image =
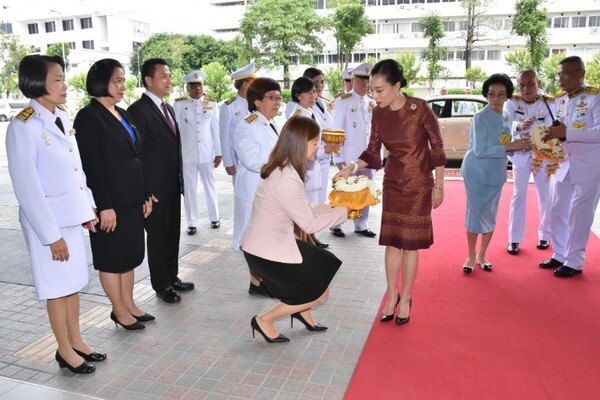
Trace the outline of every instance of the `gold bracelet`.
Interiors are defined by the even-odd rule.
[[[443,188],[445,187],[441,186],[434,185],[433,188],[436,189],[443,191],[445,189]]]

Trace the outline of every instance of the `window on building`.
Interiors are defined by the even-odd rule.
[[[47,44],[46,50],[47,49],[53,46],[54,44],[55,43],[51,43]]]
[[[442,58],[441,60],[444,61],[454,61],[455,51],[453,50],[448,50]]]
[[[56,26],[55,21],[47,21],[49,22],[45,22],[45,29],[46,33],[56,32]]]
[[[471,53],[471,59],[474,61],[485,60],[485,50],[473,50]]]
[[[377,2],[377,0],[362,0],[359,2],[363,5],[375,6]]]
[[[553,28],[557,29],[564,28],[568,28],[569,26],[569,17],[555,17],[554,19]]]
[[[548,17],[550,18],[547,18],[547,21],[546,26],[548,29],[552,27],[552,18]]]
[[[82,48],[85,49],[94,49],[94,41],[92,40],[85,40],[83,41],[82,42]]]
[[[325,9],[326,7],[325,0],[317,0],[315,9]]]
[[[512,19],[504,19],[503,22],[503,29],[506,30],[510,30],[512,29],[512,25],[513,21]]]
[[[387,5],[395,5],[396,3],[396,1],[394,0],[380,0],[380,5],[384,6]]]
[[[454,2],[457,0],[442,0],[443,3],[450,2]]]
[[[417,22],[413,22],[411,25],[411,31],[414,32],[423,32],[424,30],[422,26]]]
[[[81,29],[90,29],[93,27],[92,24],[92,18],[90,17],[86,17],[88,18],[82,18],[80,19]]]
[[[588,26],[591,27],[596,27],[600,26],[600,15],[596,15],[598,16],[589,16]]]
[[[353,56],[353,62],[356,63],[363,63],[366,58],[366,54],[364,53],[354,53]]]
[[[63,31],[69,31],[74,30],[74,20],[72,19],[67,19],[69,20],[64,20],[62,21]]]
[[[412,4],[424,4],[425,2],[425,0],[412,0]]]
[[[76,42],[68,42],[69,48],[69,49],[74,50],[76,49]]]
[[[380,25],[380,33],[383,34],[391,34],[395,33],[395,25],[397,24],[391,23],[385,23]]]
[[[427,3],[440,3],[440,0],[427,0]]]
[[[406,33],[411,32],[411,24],[409,23],[397,23],[397,32],[400,33]]]
[[[457,30],[461,31],[465,31],[467,27],[467,22],[465,21],[458,21],[456,22],[457,26]]]
[[[463,50],[459,50],[461,51],[456,51],[456,56],[455,60],[458,61],[464,61],[465,59],[465,51]]]
[[[443,27],[444,31],[455,31],[455,21],[447,21],[443,22]]]
[[[567,52],[568,51],[564,48],[554,48],[556,49],[552,49],[551,52],[553,55],[560,54],[566,54]]]
[[[4,32],[4,33],[11,34],[13,33],[12,24],[10,23],[0,21],[0,30]]]
[[[572,17],[571,20],[571,27],[574,28],[581,28],[586,27],[586,21],[587,17],[583,16],[579,16],[575,17]]]
[[[330,64],[336,64],[338,61],[338,54],[327,54],[327,63]]]
[[[28,25],[28,30],[29,34],[38,34],[39,32],[38,28],[38,24],[36,23],[31,23],[29,24]]]
[[[500,50],[488,50],[487,53],[487,60],[493,61],[497,61],[500,60],[501,52]]]
[[[410,4],[410,0],[396,0],[396,4]]]

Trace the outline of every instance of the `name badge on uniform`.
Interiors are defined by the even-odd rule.
[[[499,143],[502,144],[506,144],[510,142],[511,138],[510,134],[506,133],[504,133],[500,135],[499,139]]]

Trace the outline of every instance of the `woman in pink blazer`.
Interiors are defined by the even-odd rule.
[[[310,234],[343,222],[347,219],[348,208],[344,207],[332,207],[325,204],[311,206],[305,197],[304,180],[308,161],[314,159],[319,140],[320,126],[310,118],[299,116],[287,120],[268,161],[261,169],[261,179],[256,194],[250,221],[241,241],[241,246],[249,266],[259,275],[272,297],[282,300],[268,311],[251,319],[253,335],[256,329],[268,343],[289,342],[288,338],[280,334],[275,325],[276,321],[288,315],[301,321],[308,330],[317,332],[328,329],[314,320],[310,310],[327,297],[329,285],[341,264],[340,260],[330,252],[311,244],[297,240],[294,234],[294,222],[304,231]]]

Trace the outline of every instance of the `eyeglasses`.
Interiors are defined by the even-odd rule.
[[[503,92],[499,93],[492,93],[488,92],[487,97],[490,98],[496,98],[500,99],[508,97],[507,96],[507,94]]]
[[[283,97],[281,96],[277,96],[273,95],[267,96],[265,94],[264,98],[269,99],[274,102],[279,102],[283,101]]]
[[[577,72],[581,71],[581,68],[571,71],[567,71],[559,72],[555,75],[560,78],[562,77],[566,77],[571,76]]]
[[[126,78],[115,78],[110,80],[117,86],[120,86],[125,85],[126,80],[124,79]]]
[[[344,79],[344,82],[348,82],[348,83],[353,81],[350,79]]]

